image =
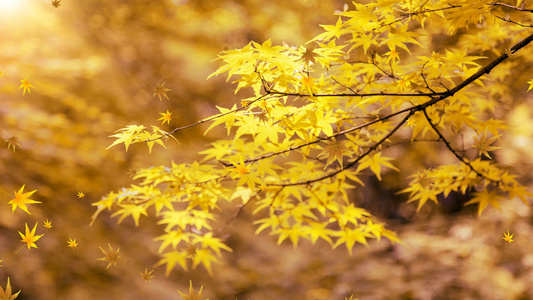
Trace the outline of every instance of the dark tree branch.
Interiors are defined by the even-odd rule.
[[[460,160],[471,168],[475,172],[482,177],[495,182],[499,182],[484,176],[472,167],[470,163],[457,154],[446,140],[433,124],[426,112],[426,108],[435,104],[447,98],[452,96],[482,76],[490,73],[492,69],[500,64],[512,55],[533,41],[533,34],[514,45],[510,50],[509,53],[505,53],[500,56],[474,74],[469,77],[447,92],[440,93],[428,94],[432,99],[422,104],[399,111],[386,117],[387,118],[409,111],[408,115],[393,129],[383,138],[371,147],[364,153],[356,159],[342,168],[318,178],[301,182],[289,183],[269,184],[275,186],[283,186],[306,185],[326,179],[334,176],[345,170],[350,168],[358,164],[360,160],[376,149],[389,138],[417,111],[423,111],[430,124],[447,146],[450,151]],[[341,131],[336,135],[345,134],[346,132]],[[354,127],[349,130],[352,131],[360,128]],[[319,140],[312,142],[315,143],[321,141]]]
[[[533,13],[533,10],[529,9],[525,9],[525,3],[522,3],[522,7],[519,7],[504,3],[494,2],[496,3],[488,3],[488,5],[496,6],[500,6],[508,8],[515,10],[524,12],[528,12]]]
[[[445,145],[452,154],[464,164],[468,166],[471,170],[479,176],[488,180],[495,183],[497,183],[500,181],[489,178],[485,175],[476,170],[471,164],[471,163],[457,153],[457,151],[453,149],[451,145],[443,135],[437,128],[436,126],[428,115],[426,109],[422,110],[426,119],[431,126],[434,131],[436,132],[439,137],[439,138]]]
[[[386,92],[366,93],[342,93],[320,94],[313,94],[313,95],[294,92],[282,92],[271,89],[265,89],[267,94],[284,96],[307,97],[362,97],[381,96],[385,96],[408,97],[431,97],[439,95],[443,95],[447,92],[431,93],[390,93]]]
[[[445,92],[435,94],[431,95],[433,99],[421,105],[422,109],[433,105],[453,95],[484,75],[489,74],[491,70],[503,62],[513,54],[526,46],[533,41],[533,33],[521,41],[512,46],[509,53],[505,53],[501,55],[495,59],[490,63],[484,67],[479,70],[468,78],[463,81],[453,88]]]
[[[430,97],[433,99],[421,105],[423,106],[420,110],[432,105],[453,95],[484,75],[489,74],[492,69],[500,64],[512,55],[533,41],[533,34],[512,46],[509,52],[501,55],[469,77],[451,89],[445,92],[429,93],[387,93],[383,92],[369,93],[343,93],[321,94],[312,94],[314,95],[291,92],[280,92],[272,89],[264,85],[265,90],[267,94],[286,96],[309,97],[359,97],[382,96],[409,97]]]
[[[380,29],[387,26],[393,25],[402,21],[409,18],[422,14],[431,13],[455,8],[459,8],[462,6],[457,6],[449,4],[449,6],[447,7],[437,9],[427,10],[422,10],[404,14],[399,18],[389,23],[383,24],[381,24],[381,26],[376,28],[372,30],[372,32],[378,29]],[[425,1],[427,2],[420,6],[420,8],[424,8],[422,7],[429,1]]]
[[[269,186],[286,186],[307,185],[327,179],[332,177],[348,169],[353,167],[358,164],[361,160],[375,150],[401,128],[406,121],[413,115],[416,110],[411,110],[404,119],[403,119],[385,136],[377,142],[372,146],[364,153],[351,162],[336,170],[332,172],[318,178],[308,180],[299,182],[287,183],[280,183],[266,184]]]
[[[533,27],[533,25],[531,24],[525,24],[514,21],[510,18],[506,18],[498,16],[492,15],[496,18],[502,20],[502,21],[511,23],[517,25],[521,27],[525,27],[529,28]]]
[[[330,136],[322,137],[318,137],[316,140],[309,142],[296,146],[291,147],[281,151],[269,153],[258,157],[244,160],[244,163],[249,163],[257,161],[279,155],[295,150],[311,145],[328,140],[344,135],[348,133],[362,129],[379,122],[387,120],[400,114],[402,114],[412,110],[417,109],[416,105],[415,107],[406,108],[399,111],[366,123],[353,127],[340,131]]]

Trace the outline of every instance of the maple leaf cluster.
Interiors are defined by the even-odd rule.
[[[126,149],[133,143],[146,142],[151,152],[153,145],[185,129],[210,123],[204,134],[221,126],[229,137],[219,138],[199,154],[203,157],[191,163],[179,163],[136,170],[132,178],[141,182],[109,194],[93,204],[98,208],[93,219],[104,209],[112,209],[119,223],[130,216],[136,227],[152,206],[159,224],[165,226],[165,233],[154,240],[161,243],[159,265],[166,265],[166,275],[177,266],[185,270],[202,264],[212,274],[212,263],[219,263],[221,250],[232,251],[218,235],[249,206],[255,218],[256,234],[267,231],[278,238],[278,245],[288,240],[296,248],[302,239],[314,244],[321,240],[333,248],[345,246],[350,255],[357,244],[368,246],[368,240],[385,238],[394,243],[402,241],[370,212],[356,206],[353,190],[364,188],[366,178],[372,176],[382,183],[411,163],[402,157],[409,148],[398,149],[401,145],[414,144],[436,151],[443,149],[456,161],[449,162],[421,153],[416,159],[428,163],[427,168],[407,177],[406,186],[397,194],[406,194],[407,202],[417,202],[417,212],[428,203],[438,204],[438,199],[453,192],[472,195],[465,205],[477,205],[479,215],[490,206],[499,208],[502,200],[517,198],[527,204],[531,193],[492,157],[506,125],[493,114],[500,104],[493,99],[504,92],[509,59],[526,59],[524,48],[533,41],[533,36],[522,29],[527,26],[526,9],[496,2],[457,0],[452,5],[447,1],[410,1],[376,0],[366,4],[356,3],[337,12],[336,24],[321,26],[324,31],[303,46],[275,45],[270,39],[261,43],[252,41],[242,48],[222,51],[217,59],[221,66],[207,78],[224,74],[235,83],[235,94],[247,89],[247,94],[228,107],[216,107],[219,113],[190,124],[183,124],[166,133],[155,126],[149,133],[143,125],[129,125],[110,136],[117,139],[107,148],[123,143]],[[437,51],[425,37],[440,34],[442,29],[457,36],[458,43]],[[215,221],[222,198],[236,205],[234,215],[222,225]],[[153,97],[170,100],[163,82],[155,87]],[[170,125],[171,113],[167,109],[157,121]],[[504,10],[512,10],[512,17],[505,17]],[[492,39],[495,43],[487,46],[486,39]],[[503,238],[510,243],[512,235]]]

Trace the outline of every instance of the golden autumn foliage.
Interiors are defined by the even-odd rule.
[[[361,185],[363,177],[372,174],[381,182],[383,173],[390,170],[401,171],[390,162],[397,158],[387,149],[402,142],[442,144],[457,158],[453,165],[433,164],[400,192],[409,194],[409,202],[418,201],[418,211],[430,200],[436,204],[438,194],[446,197],[452,192],[464,193],[473,191],[473,198],[464,204],[478,204],[480,215],[489,205],[499,208],[500,201],[517,197],[526,203],[530,194],[509,172],[490,160],[482,160],[481,155],[491,159],[490,152],[501,147],[492,146],[501,135],[502,123],[492,117],[495,108],[486,104],[495,92],[488,88],[508,78],[488,74],[510,60],[527,59],[524,49],[533,39],[523,28],[527,26],[528,11],[514,5],[484,1],[474,4],[469,1],[377,1],[366,4],[355,3],[339,11],[336,25],[323,25],[324,31],[305,46],[274,45],[270,39],[262,43],[253,41],[240,49],[223,51],[218,58],[221,65],[210,77],[225,74],[237,84],[236,92],[249,88],[251,97],[236,101],[246,105],[218,109],[221,113],[190,125],[213,122],[211,127],[224,125],[229,135],[229,140],[218,139],[204,153],[208,156],[200,162],[183,163],[140,170],[134,178],[140,180],[140,184],[109,195],[93,205],[118,209],[119,222],[130,214],[139,225],[139,212],[144,215],[154,205],[161,224],[167,224],[166,234],[158,238],[164,244],[170,243],[169,232],[176,231],[185,237],[164,253],[160,264],[167,264],[167,271],[178,264],[184,268],[188,259],[195,266],[200,262],[210,271],[211,262],[217,260],[211,255],[201,258],[184,255],[177,261],[179,245],[221,232],[213,224],[221,199],[235,202],[237,216],[247,204],[253,206],[260,232],[266,229],[279,237],[278,244],[288,239],[296,247],[300,239],[315,241],[319,238],[336,247],[344,244],[351,254],[355,244],[368,245],[367,240],[385,237],[394,242],[400,241],[395,233],[387,229],[366,210],[355,207],[347,195],[349,191]],[[188,127],[177,128],[167,133],[156,130],[151,134],[145,133],[143,125],[131,125],[112,136],[118,139],[110,146],[124,142],[126,149],[134,142],[160,143]],[[428,45],[425,38],[445,30],[449,34],[476,27],[471,35],[463,34],[457,46],[439,51]],[[475,36],[493,40],[492,54],[475,42]],[[477,150],[477,156],[466,151],[464,134],[473,134],[472,149]],[[205,251],[215,251],[209,243],[199,248]],[[460,145],[453,137],[459,134],[464,137]],[[502,38],[516,32],[514,40]]]
[[[416,218],[452,200],[473,210],[472,222],[488,215],[507,228],[491,227],[499,252],[521,243],[518,225],[504,218],[507,205],[530,205],[532,175],[521,164],[520,159],[529,155],[533,111],[528,106],[528,92],[533,85],[530,75],[533,3],[519,0],[375,0],[328,4],[304,0],[294,1],[224,0],[220,6],[200,1],[172,0],[123,2],[96,0],[78,3],[55,0],[44,3],[39,14],[32,15],[29,9],[18,11],[47,33],[40,37],[26,30],[26,40],[15,35],[16,19],[5,20],[5,36],[18,42],[0,42],[0,93],[8,96],[0,113],[5,145],[0,161],[6,166],[5,189],[23,186],[12,195],[0,187],[5,199],[2,226],[18,234],[31,253],[7,250],[0,255],[8,282],[3,297],[12,300],[27,290],[31,297],[43,290],[42,299],[58,298],[61,283],[47,292],[42,288],[62,278],[88,278],[69,289],[69,299],[103,298],[168,297],[164,289],[149,287],[154,282],[169,284],[176,277],[189,287],[188,295],[173,287],[173,297],[187,299],[251,297],[270,299],[283,296],[306,299],[361,299],[380,290],[366,291],[356,284],[334,288],[329,281],[299,289],[295,284],[277,294],[266,282],[277,277],[276,268],[295,267],[300,258],[314,265],[299,273],[305,282],[317,268],[331,270],[335,282],[349,282],[335,262],[322,265],[311,257],[298,258],[298,250],[325,253],[354,263],[375,247],[391,253],[394,260],[380,259],[369,270],[383,270],[395,262],[414,264],[405,248],[430,247],[414,228],[402,233],[397,221],[379,209],[384,194],[398,202],[398,219]],[[437,242],[441,255],[452,252],[462,259],[480,250],[468,245],[473,228],[458,223],[449,232],[460,247],[450,250]],[[260,267],[248,261],[261,258],[265,239],[284,251],[276,264]],[[44,280],[41,286],[12,294],[9,276]],[[421,298],[415,287],[390,294],[405,299]],[[325,7],[330,10],[328,24],[314,22],[315,31],[307,29]],[[512,298],[533,296],[525,284],[516,284]],[[17,262],[27,259],[44,270],[17,269]],[[64,267],[59,275],[46,267],[51,259]],[[120,294],[110,278],[133,288]],[[247,279],[230,287],[219,287],[241,275]],[[1,239],[6,245],[21,242],[7,235]],[[47,233],[36,235],[37,223],[42,221]],[[88,292],[94,284],[104,285],[103,292]],[[488,266],[482,259],[464,265]],[[513,282],[502,274],[495,282]],[[192,281],[202,287],[196,293]],[[36,190],[24,192],[26,184]],[[32,230],[26,224],[36,222]]]

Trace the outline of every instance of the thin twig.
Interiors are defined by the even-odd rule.
[[[529,28],[533,27],[533,25],[531,24],[526,24],[520,23],[516,21],[514,21],[510,18],[506,18],[494,15],[492,15],[496,18],[502,20],[502,21],[511,23],[522,27]]]
[[[418,106],[407,108],[399,111],[366,123],[343,130],[336,133],[332,135],[324,137],[319,137],[315,140],[299,145],[288,148],[277,152],[273,152],[257,157],[249,159],[244,160],[244,163],[248,163],[257,161],[279,155],[302,148],[308,146],[335,138],[357,130],[359,130],[379,122],[389,119],[398,115],[412,110],[417,110]]]
[[[216,236],[219,234],[230,224],[241,214],[247,204],[249,204],[253,200],[258,197],[259,193],[256,193],[248,199],[245,203],[239,206],[239,207],[229,219],[225,221],[226,222],[215,230],[213,235]]]
[[[399,122],[390,132],[372,146],[364,153],[351,162],[336,170],[332,172],[318,178],[303,181],[288,183],[277,183],[267,184],[267,186],[286,186],[307,185],[327,179],[332,177],[356,165],[365,157],[375,150],[395,133],[417,110],[411,109],[406,117]]]
[[[451,145],[443,135],[437,128],[433,123],[431,119],[428,115],[426,109],[422,110],[426,119],[432,128],[434,130],[445,145],[452,154],[464,164],[468,166],[471,170],[479,176],[488,180],[492,182],[497,183],[499,182],[499,180],[495,180],[490,178],[476,170],[471,164],[471,163],[461,156],[453,149]]]
[[[214,120],[223,116],[237,112],[243,110],[247,108],[247,106],[244,106],[237,108],[224,113],[215,115],[210,117],[191,124],[173,129],[172,131],[168,132],[161,136],[157,138],[149,139],[141,141],[143,142],[148,142],[158,140],[162,138],[167,137],[177,132],[178,131],[186,129],[192,127]],[[265,94],[255,99],[249,103],[247,104],[249,105],[258,101],[268,96],[268,94]]]
[[[525,9],[525,3],[522,3],[522,7],[519,7],[504,3],[494,2],[496,3],[488,3],[488,5],[496,6],[500,6],[508,8],[519,11],[528,12],[533,13],[533,10],[529,9]]]

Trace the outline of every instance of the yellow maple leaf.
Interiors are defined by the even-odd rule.
[[[243,176],[246,174],[250,173],[248,166],[246,166],[242,158],[243,157],[240,157],[240,161],[238,164],[234,162],[232,162],[232,163],[234,167],[231,171],[236,175]]]
[[[493,142],[497,140],[501,135],[494,136],[490,138],[487,137],[487,128],[478,139],[475,135],[473,138],[474,138],[474,142],[471,146],[479,150],[479,156],[484,155],[490,159],[492,159],[490,155],[489,156],[488,151],[491,151],[502,148],[500,147],[490,146]]]
[[[429,177],[429,173],[427,169],[424,173],[419,173],[417,170],[417,177],[415,185],[422,189],[429,189],[431,186],[433,182],[432,178]]]
[[[231,130],[231,127],[235,125],[234,124],[236,120],[236,116],[233,112],[237,110],[237,108],[235,104],[231,109],[227,109],[222,107],[216,106],[220,113],[219,115],[215,115],[214,118],[208,120],[213,120],[213,122],[204,133],[204,136],[208,132],[214,127],[224,122],[227,129],[228,136]]]
[[[469,201],[464,204],[467,205],[471,205],[469,204],[479,203],[478,211],[478,215],[482,215],[481,214],[486,208],[489,204],[499,209],[499,199],[501,199],[501,196],[497,193],[496,189],[489,192],[490,191],[484,190],[480,192],[475,192],[473,198]]]
[[[46,229],[50,229],[52,227],[51,222],[51,220],[50,222],[47,218],[47,220],[45,220],[43,225]]]
[[[513,242],[512,238],[514,234],[510,234],[509,231],[506,233],[504,233],[504,238],[503,236],[504,241],[505,241],[509,243]]]
[[[99,247],[102,252],[103,252],[105,256],[101,258],[97,259],[99,260],[108,262],[107,268],[108,268],[112,265],[114,265],[116,266],[117,261],[120,257],[119,252],[120,248],[119,247],[116,251],[114,250],[113,249],[110,244],[108,244],[109,250],[107,251]]]
[[[357,171],[359,171],[368,167],[370,167],[371,171],[375,174],[378,180],[381,181],[382,179],[380,174],[381,172],[381,167],[382,165],[395,170],[398,171],[400,170],[388,162],[389,161],[393,159],[389,157],[381,157],[381,152],[377,153],[371,157],[367,156],[363,159],[361,161],[360,165],[358,166]]]
[[[146,282],[151,282],[151,279],[156,276],[151,274],[155,271],[153,270],[152,270],[148,272],[146,267],[144,273],[140,273],[143,280],[148,281]]]
[[[7,283],[5,291],[1,286],[0,289],[0,299],[5,300],[12,300],[16,299],[21,291],[16,292],[18,293],[12,294],[12,290],[9,277],[8,276]]]
[[[327,156],[327,161],[325,167],[325,168],[336,160],[338,161],[342,169],[343,165],[343,159],[344,153],[346,153],[350,150],[344,145],[344,141],[338,141],[334,138],[333,137],[326,147],[324,147],[323,151],[318,155],[319,157],[328,155]]]
[[[38,203],[42,203],[41,202],[30,199],[29,198],[36,190],[22,194],[23,190],[25,186],[24,184],[17,193],[16,191],[13,199],[8,202],[8,204],[12,204],[12,212],[14,212],[17,207],[19,207],[24,211],[31,215],[31,214],[28,210],[26,204]]]
[[[417,212],[419,212],[422,206],[429,200],[433,201],[436,204],[438,204],[438,200],[436,195],[435,192],[429,189],[419,189],[416,193],[412,193],[412,196],[409,197],[408,203],[418,200],[419,201],[417,209]],[[406,189],[401,192],[406,191],[409,189]]]
[[[128,216],[131,215],[135,222],[135,224],[136,228],[139,224],[139,219],[141,214],[145,216],[147,216],[147,214],[146,209],[142,206],[137,205],[133,204],[122,204],[120,205],[121,209],[116,212],[111,216],[113,217],[118,215],[122,215],[121,216],[118,221],[118,223],[121,223],[123,219],[124,219]]]
[[[345,24],[342,21],[341,17],[339,17],[335,25],[318,25],[321,26],[326,31],[315,37],[312,41],[319,40],[329,40],[333,38],[338,38],[345,33],[349,31],[343,28]]]
[[[303,228],[308,236],[309,240],[311,241],[314,246],[319,237],[326,241],[331,245],[333,245],[333,240],[329,237],[334,234],[334,231],[325,227],[329,225],[330,224],[325,223],[315,222],[309,222],[310,226],[303,227]]]
[[[138,125],[129,125],[126,127],[118,130],[114,132],[117,133],[108,137],[115,137],[118,139],[111,144],[111,145],[106,148],[106,150],[118,144],[123,143],[125,144],[126,151],[127,151],[130,144],[134,143],[139,142],[139,138],[138,137],[140,133],[144,132],[145,126],[141,125],[137,126]]]
[[[30,87],[33,88],[33,84],[32,86],[31,83],[26,79],[21,80],[22,84],[20,85],[19,89],[23,88],[23,95],[25,95],[25,92],[28,91],[31,95]]]
[[[188,270],[187,263],[187,253],[182,251],[171,251],[162,254],[162,259],[155,265],[156,267],[161,265],[166,264],[165,276],[169,277],[168,276],[173,268],[177,265],[181,266],[183,270],[187,271]]]
[[[153,98],[154,97],[157,95],[160,101],[162,100],[161,96],[164,96],[168,101],[169,99],[169,98],[166,93],[167,91],[171,91],[171,89],[168,89],[164,87],[165,82],[161,83],[163,84],[157,84],[157,86],[154,90]]]
[[[7,143],[8,143],[8,151],[12,146],[14,153],[16,150],[16,146],[22,147],[21,146],[18,141],[18,137],[14,136],[13,136],[8,139],[4,141]]]
[[[61,1],[63,0],[51,0],[51,5],[56,8],[59,8],[60,4],[61,6]]]
[[[313,81],[313,78],[307,76],[303,76],[301,80],[302,86],[305,92],[306,91],[312,96],[314,95],[313,91],[316,87]]]
[[[187,256],[193,257],[197,255],[198,248],[193,244],[185,243],[187,247],[188,248],[183,248],[181,249],[187,253]]]
[[[318,53],[314,52],[316,46],[312,46],[314,47],[305,48],[304,46],[305,52],[301,54],[301,56],[300,60],[304,61],[305,64],[309,66],[311,63],[315,64],[317,63],[315,58],[319,56]]]
[[[209,249],[202,249],[196,252],[198,253],[193,257],[193,261],[192,268],[196,268],[199,264],[202,264],[206,269],[211,276],[213,275],[212,267],[211,267],[213,262],[219,263],[219,259],[212,253],[214,252]],[[196,298],[191,298],[194,299]]]
[[[515,197],[517,197],[525,204],[529,206],[529,203],[525,196],[529,197],[533,196],[533,194],[526,190],[526,187],[517,184],[510,187],[508,187],[509,194],[509,198],[512,199]]]
[[[368,247],[368,244],[365,238],[372,237],[371,233],[365,232],[360,228],[354,229],[345,228],[347,229],[336,233],[339,237],[337,241],[333,246],[333,249],[340,245],[344,243],[350,255],[352,255],[352,248],[354,247],[355,243],[359,243],[364,245]]]
[[[160,120],[162,121],[162,125],[166,124],[165,123],[165,121],[168,125],[169,124],[171,120],[171,117],[172,113],[170,113],[167,109],[166,113],[158,113],[162,115],[162,117],[158,119],[158,121]]]
[[[389,52],[388,52],[384,54],[388,56],[387,62],[388,62],[392,59],[393,64],[396,60],[400,61],[399,54],[394,47],[392,48],[391,48]]]
[[[131,178],[133,178],[137,175],[138,171],[133,165],[130,169],[129,167],[127,174],[129,174]]]
[[[84,198],[85,196],[85,194],[81,191],[77,193],[77,197],[80,198]]]
[[[67,240],[68,247],[72,248],[76,248],[78,244],[76,241],[76,239],[69,238],[68,242]]]
[[[195,236],[194,240],[193,241],[194,244],[201,244],[203,249],[207,248],[211,248],[214,252],[215,251],[218,256],[222,256],[220,249],[223,249],[227,251],[232,252],[233,250],[224,244],[220,238],[213,237],[213,232],[209,232],[201,236]]]
[[[36,228],[37,226],[37,222],[34,227],[31,231],[30,231],[27,225],[27,223],[25,223],[25,234],[24,234],[19,231],[19,233],[22,238],[22,242],[27,244],[28,249],[32,248],[30,247],[38,248],[35,243],[35,242],[41,238],[44,234],[39,235],[35,235]]]
[[[190,282],[189,293],[188,295],[178,290],[178,291],[184,300],[203,300],[201,299],[202,295],[202,291],[203,287],[202,285],[197,295],[196,293],[192,286],[192,279]],[[207,300],[209,300],[208,298]]]
[[[533,90],[533,79],[527,82],[527,83],[531,84],[530,85],[527,91],[528,93],[532,88]]]

